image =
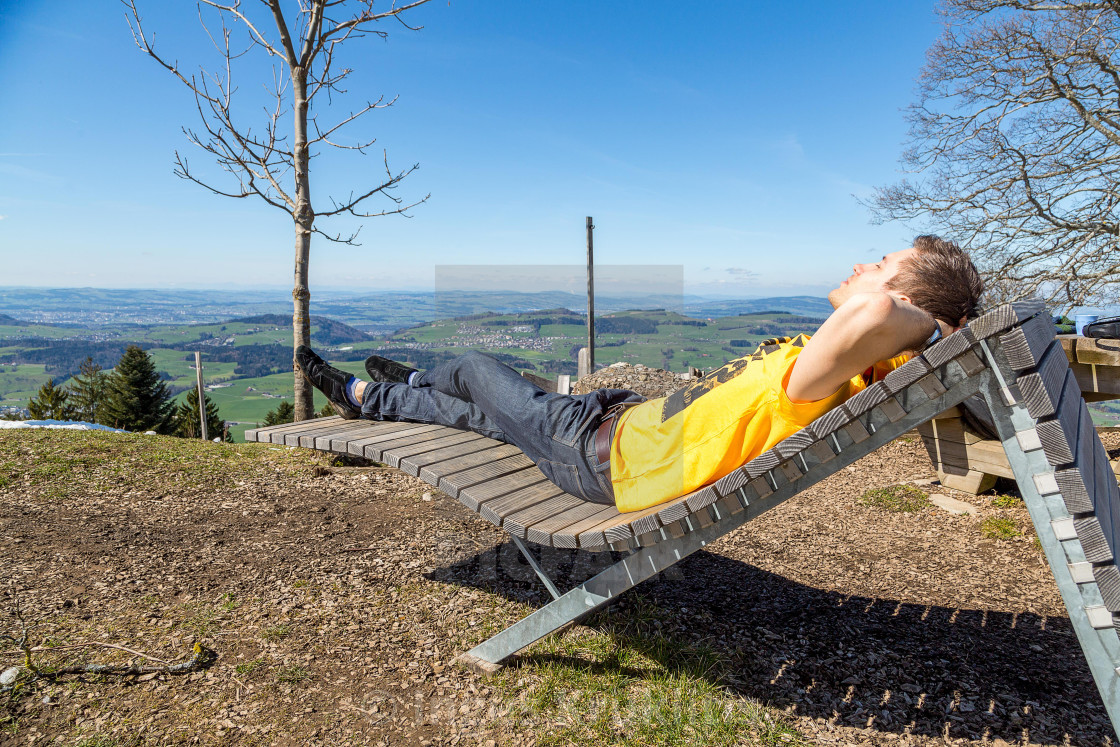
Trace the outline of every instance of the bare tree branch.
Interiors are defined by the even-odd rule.
[[[161,55],[148,37],[135,0],[122,0],[135,44],[191,90],[202,126],[199,131],[183,128],[189,142],[209,154],[223,174],[222,185],[191,170],[188,160],[176,151],[174,174],[218,195],[239,199],[254,196],[287,213],[293,222],[296,249],[293,317],[294,345],[310,344],[308,266],[311,236],[317,234],[331,241],[354,244],[361,227],[347,237],[322,231],[315,221],[345,214],[362,219],[390,215],[407,216],[407,210],[426,201],[428,197],[408,203],[392,193],[419,165],[393,173],[383,152],[386,175],[380,184],[357,188],[343,201],[330,200],[331,209],[317,211],[312,200],[311,163],[322,146],[362,153],[377,141],[373,136],[359,139],[352,145],[335,140],[339,132],[373,110],[393,106],[397,98],[370,98],[329,127],[320,128],[318,114],[330,107],[335,94],[347,94],[342,84],[353,71],[338,61],[345,42],[369,36],[385,39],[389,34],[377,24],[392,17],[411,31],[422,27],[407,24],[400,16],[430,0],[417,0],[377,11],[374,0],[298,0],[287,17],[281,0],[263,0],[249,9],[239,0],[197,0],[199,20],[219,58],[218,72],[200,66],[198,74],[182,73],[178,62]],[[284,63],[274,63],[272,83],[262,122],[251,104],[252,118],[244,115],[246,97],[234,84],[234,65],[255,49]],[[296,419],[312,416],[311,387],[297,372],[294,379]],[[380,197],[390,201],[384,210],[365,208],[366,201]],[[327,104],[314,107],[315,98],[325,93]],[[212,29],[202,11],[217,15]],[[291,131],[284,130],[283,119],[290,113]],[[261,121],[255,132],[245,121]]]
[[[1037,295],[1062,306],[1110,303],[1120,298],[1120,214],[1120,44],[1120,0],[1062,2],[1035,0],[945,0],[941,10],[948,22],[942,36],[930,49],[920,78],[918,100],[909,108],[910,142],[901,162],[919,179],[881,188],[868,203],[876,219],[915,222],[916,228],[949,233],[968,247],[991,287],[990,301]]]

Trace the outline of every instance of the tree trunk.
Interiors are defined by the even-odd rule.
[[[305,70],[296,67],[292,71],[293,96],[294,100],[295,209],[293,215],[295,230],[295,256],[293,302],[293,326],[294,348],[303,345],[311,345],[310,334],[308,268],[314,214],[311,206],[307,136],[307,122],[308,106]],[[313,388],[302,376],[296,364],[294,379],[294,405],[296,422],[314,417]]]

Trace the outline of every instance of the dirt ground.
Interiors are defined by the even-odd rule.
[[[519,717],[508,692],[533,673],[535,646],[495,681],[449,664],[453,657],[546,601],[546,595],[500,531],[425,484],[391,469],[315,465],[311,454],[273,447],[199,444],[188,450],[163,437],[7,432],[0,435],[0,577],[17,598],[38,644],[108,641],[170,661],[184,660],[198,640],[218,655],[212,666],[192,674],[65,678],[35,684],[7,703],[0,745],[257,744],[531,744],[548,740],[548,724]],[[974,505],[966,515],[933,508],[894,514],[857,502],[867,488],[930,479],[930,466],[918,438],[901,439],[687,559],[663,579],[643,584],[584,625],[593,627],[642,607],[658,610],[657,634],[672,642],[709,647],[732,665],[717,684],[732,696],[753,699],[781,710],[805,743],[846,745],[1008,743],[1110,745],[1116,740],[1022,505],[998,509],[990,497],[954,496]],[[597,561],[549,551],[542,560],[571,585]],[[980,523],[990,517],[1009,519],[1021,535],[1003,541],[983,537]],[[77,661],[126,661],[126,653],[86,648]],[[11,608],[0,611],[0,632],[20,632]],[[0,668],[19,663],[8,646]]]

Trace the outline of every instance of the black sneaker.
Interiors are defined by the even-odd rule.
[[[329,403],[339,416],[345,419],[356,419],[360,417],[360,410],[349,403],[346,392],[346,385],[352,375],[329,365],[308,347],[300,345],[296,350],[296,359],[302,374],[313,386],[327,396]]]
[[[365,368],[372,381],[386,383],[407,383],[409,376],[418,370],[377,355],[372,355],[365,360]]]

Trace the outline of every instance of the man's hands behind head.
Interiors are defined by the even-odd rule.
[[[938,321],[894,291],[858,293],[850,297],[824,322],[799,355],[786,387],[786,395],[795,402],[816,401],[829,396],[850,379],[880,361],[896,356],[905,351],[918,349],[932,334]],[[947,334],[956,330],[946,325],[941,330]]]

